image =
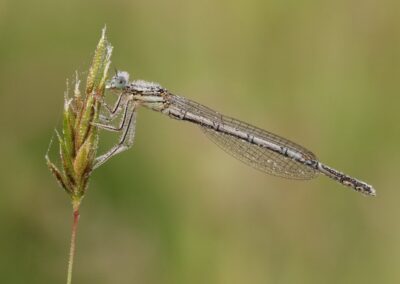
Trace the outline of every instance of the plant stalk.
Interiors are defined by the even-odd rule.
[[[67,280],[67,284],[71,284],[72,282],[72,277],[73,265],[75,253],[76,241],[77,231],[80,213],[79,215],[79,207],[80,203],[79,201],[77,202],[73,202],[73,221],[71,237],[70,249],[69,256],[68,265]]]

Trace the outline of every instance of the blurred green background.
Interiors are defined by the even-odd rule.
[[[400,2],[387,0],[291,1],[238,0],[234,1],[0,1],[0,126],[0,283],[64,283],[72,217],[69,198],[58,186],[45,165],[44,157],[51,135],[61,115],[66,78],[72,78],[75,70],[83,72],[88,68],[103,26],[107,24],[109,38],[114,47],[113,63],[117,68],[129,71],[132,77],[155,81],[174,92],[293,140],[311,149],[326,163],[374,185],[378,192],[377,198],[366,198],[323,177],[307,182],[298,182],[269,176],[250,168],[224,153],[204,136],[196,126],[169,119],[159,114],[143,109],[139,112],[135,147],[110,161],[95,172],[81,210],[74,283],[400,283],[399,170],[400,153],[399,148]],[[118,137],[105,136],[102,151]]]

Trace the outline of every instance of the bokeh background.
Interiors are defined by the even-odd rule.
[[[138,117],[136,142],[134,148],[107,163],[95,172],[81,210],[74,283],[400,283],[399,171],[400,153],[399,148],[400,2],[387,0],[291,1],[255,0],[217,1],[0,1],[0,274],[0,283],[64,283],[72,217],[69,198],[58,186],[45,165],[44,156],[50,139],[61,115],[66,78],[73,78],[74,71],[86,72],[103,27],[107,23],[109,38],[114,47],[113,63],[117,68],[129,71],[133,77],[159,82],[174,93],[188,97],[220,111],[274,132],[308,147],[328,164],[373,184],[378,190],[377,198],[366,198],[323,177],[304,182],[281,179],[258,172],[227,155],[206,138],[197,127],[142,109]],[[117,137],[104,135],[101,151],[105,151]]]

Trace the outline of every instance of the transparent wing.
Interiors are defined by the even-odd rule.
[[[207,127],[201,127],[204,133],[215,143],[222,149],[236,158],[252,167],[269,174],[292,179],[309,179],[313,178],[318,174],[315,170],[291,159],[265,148],[249,143],[248,141],[239,139],[235,137],[215,130]],[[301,146],[284,138],[246,123],[236,119],[222,115],[202,105],[179,96],[171,96],[170,103],[186,112],[190,112],[199,115],[216,122],[233,127],[238,130],[243,131],[255,136],[298,152],[302,154],[308,159],[316,160],[316,156],[312,152]]]

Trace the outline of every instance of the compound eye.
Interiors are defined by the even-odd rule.
[[[116,88],[120,88],[121,89],[125,87],[126,85],[126,80],[123,78],[117,78],[116,83]]]
[[[125,88],[128,83],[129,78],[129,74],[126,72],[122,71],[118,71],[117,75],[112,79],[112,84],[114,88],[121,89]]]

